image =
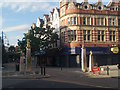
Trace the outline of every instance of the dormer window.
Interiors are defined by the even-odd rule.
[[[88,9],[87,5],[83,8]]]
[[[103,8],[100,6],[97,8],[100,10]]]

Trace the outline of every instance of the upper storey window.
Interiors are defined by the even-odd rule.
[[[68,18],[68,25],[74,25],[72,24],[77,25],[77,17],[72,17]]]
[[[90,41],[91,39],[91,34],[90,30],[83,30],[83,34],[84,38],[83,36],[84,40],[85,41]]]
[[[103,8],[100,6],[97,8],[100,10]]]
[[[120,19],[118,19],[118,25],[120,25]]]
[[[73,18],[71,16],[70,21],[71,19],[71,25],[73,25]]]
[[[109,18],[109,26],[114,26],[115,24],[115,18]]]
[[[110,8],[110,10],[114,11],[118,11],[118,7],[114,7]]]
[[[88,9],[88,6],[86,5],[83,7],[86,9]]]
[[[87,25],[90,25],[90,17],[87,17]]]
[[[83,25],[86,25],[86,17],[83,17]]]
[[[120,41],[120,30],[119,32],[119,43]]]
[[[74,22],[75,26],[77,23],[77,19],[78,18],[74,17]]]
[[[100,18],[98,18],[97,21],[97,25],[100,25]]]
[[[109,31],[109,37],[111,42],[117,41],[116,40],[116,38],[115,31]]]

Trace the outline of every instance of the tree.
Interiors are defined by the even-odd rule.
[[[15,51],[15,47],[14,46],[10,46],[8,49],[8,50],[10,53],[14,53]]]
[[[31,49],[32,56],[33,54],[34,56],[36,52],[44,51],[45,52],[50,49],[51,49],[53,44],[56,42],[57,42],[58,38],[58,35],[55,33],[53,33],[54,28],[51,28],[48,26],[47,25],[45,29],[44,27],[43,29],[42,24],[40,28],[39,27],[35,27],[33,30],[32,26],[28,33],[24,34],[24,36],[22,40],[23,41],[18,40],[18,47],[19,45],[21,49],[25,54],[26,43],[27,39],[30,39]]]

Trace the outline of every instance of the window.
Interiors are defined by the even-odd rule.
[[[57,18],[57,14],[55,14],[56,20]]]
[[[97,21],[97,25],[100,25],[100,18],[98,18]]]
[[[68,30],[68,41],[71,41],[70,36],[70,30]]]
[[[86,30],[83,31],[84,37],[84,41],[87,41],[86,36]]]
[[[85,6],[84,8],[87,9],[89,7]]]
[[[102,36],[101,34],[102,37],[102,41],[104,41],[104,31],[102,31]]]
[[[119,43],[120,41],[120,30],[119,32]]]
[[[68,18],[68,25],[70,25],[70,18]]]
[[[109,39],[110,37],[110,41],[113,41],[111,42],[116,41],[116,38],[115,31],[109,31],[109,37],[110,35]]]
[[[76,42],[76,30],[74,30],[74,39]]]
[[[98,8],[100,11],[102,9],[100,5]]]
[[[120,25],[120,19],[118,19],[118,25]]]
[[[74,17],[74,22],[75,26],[77,23],[76,20],[77,22],[77,18],[75,17]]]
[[[75,40],[74,39],[73,34],[73,30],[71,30],[71,41]]]
[[[90,41],[91,39],[91,37],[90,30],[85,30],[83,31],[84,41]]]
[[[72,41],[76,41],[76,30],[68,30],[68,42]]]
[[[101,18],[101,25],[105,25],[104,22],[104,18]]]
[[[83,17],[83,25],[86,25],[86,17]]]
[[[100,31],[98,31],[98,41],[100,41]]]
[[[112,26],[112,20],[113,19],[109,18],[109,26]]]
[[[87,25],[90,25],[90,17],[88,17],[87,20]]]
[[[115,19],[112,20],[112,24],[114,27],[115,23]]]
[[[87,35],[88,33],[88,41],[90,41],[90,31],[89,29]]]
[[[105,41],[105,31],[100,31],[99,29],[98,34],[98,41]]]
[[[109,18],[109,26],[112,26],[113,25],[114,27],[115,23],[115,19],[113,18],[114,19]]]
[[[72,17],[70,18],[71,24],[72,26],[73,24],[73,18]]]

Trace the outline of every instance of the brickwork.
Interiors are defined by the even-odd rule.
[[[65,32],[65,40],[64,42],[61,42],[61,44],[66,45],[68,45],[72,47],[77,47],[81,46],[84,41],[86,46],[87,47],[91,46],[109,47],[115,44],[118,46],[120,45],[119,38],[120,40],[119,34],[120,28],[118,24],[119,21],[117,20],[120,20],[120,15],[119,17],[120,11],[119,12],[120,4],[119,2],[112,2],[112,0],[111,1],[108,5],[104,5],[99,2],[95,3],[97,4],[92,4],[92,5],[87,2],[80,3],[72,2],[65,2],[65,0],[64,1],[64,3],[62,2],[63,0],[61,0],[60,3],[60,26],[62,26],[61,30],[61,34],[63,32]],[[68,42],[68,33],[66,33],[69,30],[75,30],[77,31],[76,36],[76,41],[72,41]],[[99,42],[98,39],[101,38],[101,39]],[[103,34],[102,30],[103,32],[104,30],[104,35],[101,34]],[[86,30],[86,35],[84,34]],[[72,33],[71,35],[74,37],[74,36]],[[75,18],[76,16],[76,20],[75,22]],[[100,31],[101,33],[97,32]],[[88,5],[90,7],[87,7]],[[89,32],[90,29],[90,34]],[[86,7],[84,7],[85,5]],[[63,39],[62,37],[61,39]]]

